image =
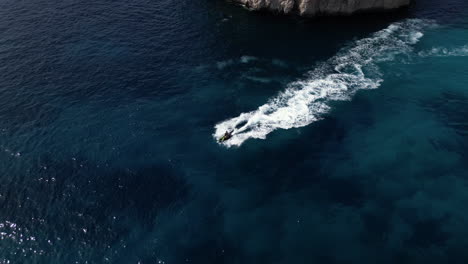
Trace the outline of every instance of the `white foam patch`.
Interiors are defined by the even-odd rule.
[[[335,56],[307,74],[307,78],[289,84],[285,90],[254,111],[243,113],[236,117],[226,120],[215,125],[215,131],[213,135],[216,139],[221,137],[226,131],[234,131],[231,139],[222,143],[227,147],[239,146],[249,138],[265,139],[268,134],[277,129],[286,129],[302,127],[319,120],[330,110],[330,101],[349,100],[355,92],[361,89],[373,89],[379,87],[382,81],[381,76],[376,62],[392,59],[399,54],[410,52],[412,47],[423,35],[421,31],[431,23],[425,20],[411,19],[403,22],[395,23],[385,29],[375,33],[369,37],[356,41],[349,47],[344,49]]]
[[[245,56],[242,56],[240,60],[242,64],[243,63],[250,63],[250,62],[258,60],[257,58],[252,56],[248,56],[244,55]]]
[[[410,42],[410,44],[415,44],[425,35],[421,32],[415,32],[411,34],[410,34],[409,38]]]
[[[242,56],[238,59],[235,60],[233,59],[226,60],[217,62],[216,65],[219,70],[222,70],[226,68],[234,65],[239,63],[246,64],[259,60],[259,59],[253,56],[243,55],[245,56]]]
[[[433,48],[429,50],[419,52],[418,55],[422,57],[461,57],[468,56],[468,45],[464,45],[464,46],[452,48],[436,47]]]
[[[218,69],[221,70],[225,69],[225,68],[230,66],[236,63],[235,62],[234,60],[226,60],[224,61],[220,61],[216,63]]]

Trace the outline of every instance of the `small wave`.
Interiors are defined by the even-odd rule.
[[[265,84],[270,83],[274,81],[273,79],[265,78],[258,77],[249,75],[243,75],[242,77],[247,80],[254,82],[261,83]]]
[[[250,56],[242,56],[240,60],[242,64],[243,63],[250,63],[250,62],[258,60],[256,57]]]
[[[453,48],[451,48],[435,47],[429,50],[419,52],[418,55],[421,57],[461,57],[468,56],[468,45],[464,45],[464,46]]]
[[[253,64],[253,62],[263,65],[265,64],[269,64],[273,66],[283,68],[287,68],[288,64],[285,62],[278,59],[274,59],[268,60],[269,59],[255,57],[255,56],[244,55],[239,58],[225,60],[216,62],[216,68],[218,68],[218,70],[223,70],[229,67],[232,67],[245,64]],[[211,66],[209,66],[200,66],[196,68],[207,68]]]
[[[232,66],[238,63],[246,64],[259,60],[259,59],[253,56],[243,55],[245,56],[242,56],[238,59],[230,59],[222,61],[217,62],[216,65],[219,70],[222,70],[230,66]]]
[[[285,62],[281,60],[277,59],[273,59],[272,62],[273,65],[276,66],[284,68],[287,68],[288,66],[289,65]]]
[[[231,60],[220,61],[216,63],[217,68],[220,70],[222,70],[236,63],[235,62],[235,61],[231,59]]]
[[[286,129],[302,127],[319,120],[330,110],[330,101],[349,100],[356,91],[362,89],[373,89],[379,87],[382,81],[381,76],[376,62],[392,59],[395,55],[410,52],[413,46],[423,35],[422,30],[432,24],[429,20],[411,19],[403,22],[395,23],[369,37],[357,41],[349,47],[344,49],[332,58],[318,66],[315,70],[309,72],[306,78],[289,84],[285,90],[254,111],[243,113],[236,117],[226,120],[215,125],[214,137],[219,138],[227,131],[234,131],[231,139],[223,143],[226,147],[239,146],[246,140],[250,138],[265,139],[268,134],[277,129]]]

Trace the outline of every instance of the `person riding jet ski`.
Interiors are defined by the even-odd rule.
[[[233,137],[232,136],[233,131],[226,131],[224,135],[220,138],[219,137],[219,142],[223,142],[228,140]]]

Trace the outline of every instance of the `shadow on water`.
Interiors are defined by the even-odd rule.
[[[386,27],[391,23],[408,17],[409,11],[405,9],[398,12],[360,15],[345,17],[339,17],[303,18],[295,16],[276,15],[268,12],[252,12],[230,2],[220,1],[214,1],[215,8],[220,11],[219,17],[228,16],[229,20],[222,25],[223,30],[219,34],[225,48],[227,54],[239,53],[263,57],[276,57],[280,59],[287,59],[295,64],[299,63],[310,66],[314,61],[327,59],[335,54],[338,49],[342,48],[343,44],[351,40],[361,38]]]

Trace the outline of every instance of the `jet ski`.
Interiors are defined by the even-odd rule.
[[[220,138],[217,140],[220,142],[224,142],[232,138],[233,135],[232,134],[233,131],[229,132],[230,131],[226,131],[224,135]]]

